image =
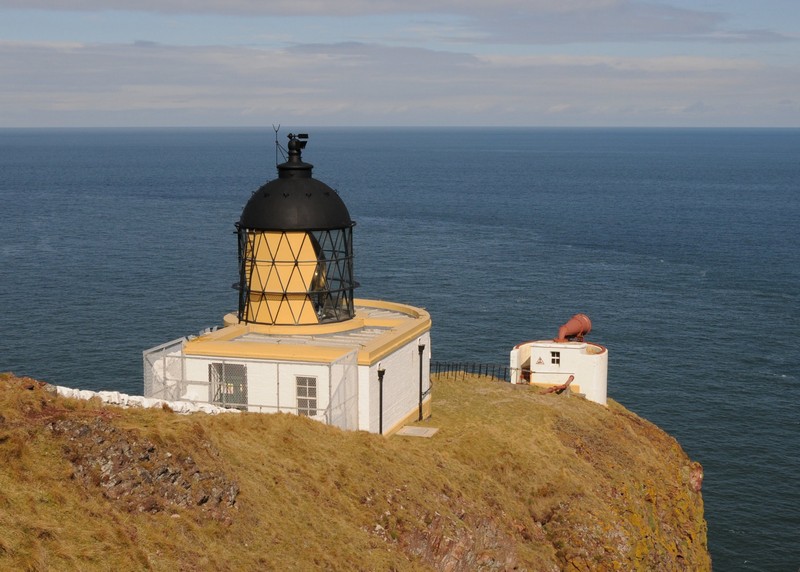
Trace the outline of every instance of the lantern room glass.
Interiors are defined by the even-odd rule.
[[[353,290],[356,285],[353,278],[352,226],[338,229],[303,231],[263,230],[246,229],[237,225],[239,257],[239,320],[248,323],[275,325],[302,325],[338,322],[350,319],[354,316]]]

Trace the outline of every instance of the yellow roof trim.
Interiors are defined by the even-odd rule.
[[[185,355],[231,357],[251,359],[280,360],[324,363],[337,360],[354,349],[358,349],[358,365],[372,365],[431,330],[431,319],[427,311],[400,303],[372,300],[355,299],[355,304],[362,307],[382,309],[399,313],[402,317],[369,317],[368,312],[358,312],[353,319],[339,323],[289,326],[274,326],[233,322],[229,313],[225,318],[226,327],[190,340],[185,344],[184,351]],[[251,333],[290,337],[294,335],[308,336],[341,333],[366,327],[388,328],[386,332],[362,344],[354,343],[351,347],[331,346],[310,343],[294,344],[285,339],[278,343],[251,341],[239,341],[238,338]]]
[[[187,343],[184,348],[184,353],[188,355],[226,357],[256,359],[310,362],[332,362],[351,352],[352,348],[327,347],[303,345],[275,344],[268,344],[256,342],[221,342],[209,340],[202,340],[198,338]]]
[[[380,336],[370,342],[359,352],[358,359],[359,365],[371,365],[418,338],[430,330],[431,326],[431,321],[429,318],[417,323],[407,324],[411,327],[398,328]]]

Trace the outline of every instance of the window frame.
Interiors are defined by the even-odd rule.
[[[296,409],[298,415],[313,417],[317,415],[319,410],[318,405],[318,378],[315,376],[301,375],[295,375],[296,393]]]

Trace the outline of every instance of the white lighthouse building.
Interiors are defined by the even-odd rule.
[[[400,303],[354,298],[353,222],[343,200],[328,185],[312,177],[312,166],[300,158],[308,136],[289,134],[288,160],[278,166],[278,177],[255,190],[244,208],[237,227],[239,268],[238,311],[224,316],[222,328],[212,328],[196,337],[184,337],[143,352],[145,397],[204,403],[245,411],[269,413],[282,412],[303,415],[346,429],[391,434],[407,423],[430,416],[430,316],[425,310]]]

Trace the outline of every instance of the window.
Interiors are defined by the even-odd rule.
[[[212,399],[211,403],[218,406],[245,410],[248,402],[247,389],[247,377],[246,366],[242,364],[218,363],[210,363],[209,368],[209,380]]]
[[[560,352],[558,351],[551,351],[551,364],[560,365]]]
[[[317,412],[317,381],[316,377],[296,376],[297,398],[297,411],[299,415],[312,416],[316,416]]]

